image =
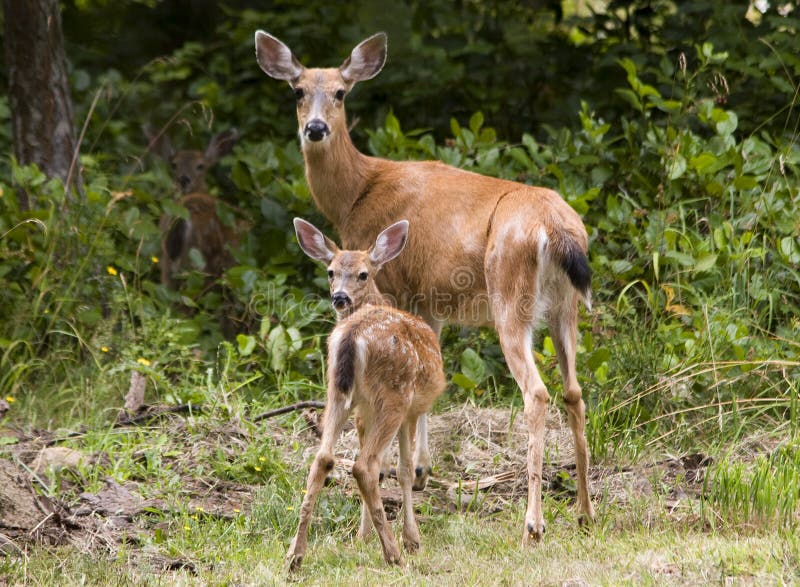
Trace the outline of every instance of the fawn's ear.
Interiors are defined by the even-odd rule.
[[[204,156],[208,164],[216,163],[220,159],[231,152],[234,145],[239,138],[239,134],[235,127],[221,132],[213,137],[206,148]]]
[[[369,258],[376,267],[376,269],[380,269],[384,264],[398,256],[403,249],[407,240],[409,224],[408,220],[402,220],[393,224],[381,232],[376,239],[375,243],[369,252]]]
[[[300,218],[294,218],[293,222],[295,229],[298,242],[304,253],[313,259],[327,263],[331,261],[335,255],[339,250],[337,246],[312,224]]]
[[[263,71],[268,75],[273,78],[290,82],[297,80],[305,69],[294,56],[292,52],[285,44],[275,37],[259,29],[255,34],[255,42],[257,62]]]
[[[387,34],[380,32],[363,41],[352,50],[351,54],[342,64],[339,69],[344,81],[351,85],[375,77],[382,69],[385,63],[387,52]]]

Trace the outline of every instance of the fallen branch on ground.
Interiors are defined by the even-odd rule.
[[[326,403],[319,401],[310,400],[306,401],[303,401],[287,406],[271,410],[256,416],[251,421],[256,422],[266,419],[301,409],[308,408],[324,409]]]

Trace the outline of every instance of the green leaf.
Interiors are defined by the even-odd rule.
[[[638,111],[643,111],[643,108],[638,96],[632,91],[628,89],[616,88],[615,92]]]
[[[256,346],[256,341],[255,337],[250,335],[238,334],[236,338],[238,346],[238,349],[240,356],[245,357],[251,355],[254,350]]]
[[[788,236],[781,239],[779,243],[779,249],[782,256],[790,263],[796,265],[800,264],[800,243],[796,237]]]
[[[685,158],[681,155],[677,154],[670,167],[669,178],[671,180],[675,180],[681,177],[685,172],[687,168],[687,163]]]
[[[597,370],[600,366],[611,358],[611,353],[609,349],[605,347],[600,347],[590,354],[586,361],[587,367],[593,371]]]
[[[486,375],[486,366],[484,362],[477,352],[470,348],[466,348],[461,355],[461,372],[477,384],[481,383],[484,379]]]
[[[632,263],[626,260],[613,260],[610,265],[611,271],[616,275],[621,275],[626,273],[632,269],[633,267]]]
[[[702,174],[708,172],[712,172],[712,168],[717,162],[717,157],[713,154],[709,152],[704,152],[690,159],[689,164],[691,168]]]
[[[734,181],[734,185],[737,189],[742,190],[754,189],[758,186],[758,182],[756,178],[752,176],[748,175],[743,175],[738,177]]]
[[[469,390],[474,389],[477,385],[476,383],[462,373],[455,373],[452,378],[452,382],[459,387],[465,390]]]
[[[454,117],[450,119],[450,123],[451,131],[453,135],[453,137],[458,138],[461,136],[461,128],[457,120]]]
[[[722,136],[727,136],[732,134],[736,129],[738,125],[738,117],[734,111],[725,111],[717,108],[713,108],[711,117],[715,124],[715,127],[718,133]]]
[[[391,110],[387,115],[385,121],[385,129],[395,136],[402,135],[401,129],[399,121]]]
[[[484,120],[484,116],[481,111],[476,111],[471,117],[469,121],[469,127],[472,132],[476,135],[478,135],[479,131],[483,125]]]
[[[274,371],[281,371],[285,368],[289,347],[286,332],[283,326],[279,324],[269,332],[267,343],[270,354],[270,365]]]
[[[707,254],[697,259],[694,268],[694,272],[702,272],[707,271],[714,267],[716,263],[718,256],[717,254]]]
[[[695,262],[694,258],[687,254],[676,251],[667,251],[664,255],[665,258],[672,260],[683,266],[687,267],[691,267]]]

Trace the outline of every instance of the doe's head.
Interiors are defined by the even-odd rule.
[[[256,57],[259,65],[266,74],[275,79],[287,81],[292,89],[297,103],[297,114],[301,141],[304,146],[326,143],[328,139],[337,133],[347,133],[347,127],[344,106],[344,98],[356,83],[375,77],[384,66],[387,52],[387,37],[385,33],[378,33],[364,40],[352,50],[350,56],[337,68],[305,68],[282,41],[260,29],[255,34]]]
[[[340,250],[336,244],[310,223],[300,218],[294,218],[294,225],[297,238],[303,252],[310,257],[326,264],[332,305],[337,313],[337,317],[341,319],[368,303],[381,304],[384,300],[375,283],[375,276],[386,263],[398,256],[406,244],[409,224],[407,220],[402,220],[391,225],[378,235],[374,244],[367,250]]]
[[[172,177],[176,187],[182,194],[197,193],[207,193],[206,174],[221,158],[230,153],[239,137],[237,129],[230,129],[223,131],[212,137],[204,151],[198,150],[176,150],[166,135],[153,133],[147,126],[144,131],[150,143],[151,148],[169,163]]]

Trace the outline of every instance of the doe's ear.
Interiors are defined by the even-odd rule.
[[[386,263],[398,256],[405,246],[407,239],[409,224],[408,220],[402,220],[393,224],[381,232],[376,239],[375,243],[369,252],[369,258],[378,270]]]
[[[143,132],[148,142],[148,148],[167,161],[171,160],[175,154],[175,150],[163,129],[157,130],[149,123],[145,123],[142,127]]]
[[[339,250],[337,246],[312,224],[300,218],[294,218],[293,221],[298,242],[304,253],[313,259],[327,263],[331,261],[335,255]]]
[[[207,163],[212,164],[231,152],[232,149],[239,137],[239,134],[235,127],[221,132],[214,136],[209,142],[204,154]]]
[[[294,56],[289,48],[277,38],[259,29],[255,34],[255,44],[257,61],[262,70],[268,75],[276,79],[291,82],[301,75],[304,68]]]
[[[346,83],[352,85],[358,82],[373,78],[381,71],[386,61],[387,49],[387,34],[380,32],[363,41],[352,50],[351,54],[342,64],[339,69],[342,76]]]

